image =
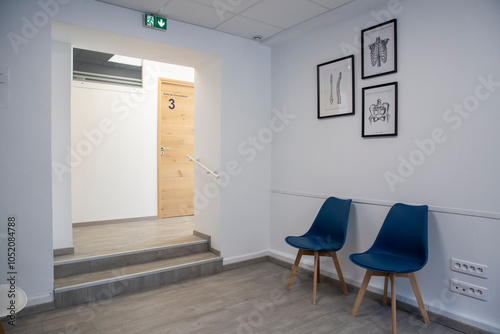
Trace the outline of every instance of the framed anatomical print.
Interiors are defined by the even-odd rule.
[[[364,79],[378,76],[397,72],[397,20],[394,19],[366,29],[361,31],[361,38],[362,50],[361,48],[362,79]]]
[[[398,126],[398,82],[393,82],[385,84],[362,88],[362,137],[391,136],[397,136]]]
[[[341,58],[325,63],[317,65],[317,88],[318,118],[332,117],[353,114],[355,113],[354,104],[354,55]]]

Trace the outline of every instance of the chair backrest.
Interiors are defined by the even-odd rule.
[[[374,243],[370,250],[379,252],[399,254],[413,259],[421,263],[422,267],[426,264],[428,256],[428,205],[414,206],[401,203],[396,203],[389,211]]]
[[[323,204],[315,219],[306,235],[317,236],[333,241],[339,242],[341,246],[345,243],[349,215],[352,199],[339,199],[335,197],[329,197]]]

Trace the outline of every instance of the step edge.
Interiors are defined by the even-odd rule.
[[[61,261],[54,260],[54,267],[59,266],[89,261],[92,261],[104,259],[120,256],[124,256],[144,253],[152,251],[158,251],[183,247],[189,246],[193,246],[201,244],[207,244],[207,240],[197,240],[199,241],[194,241],[178,244],[173,245],[150,248],[145,248],[136,250],[121,252],[111,253],[83,258],[67,260],[59,260]]]
[[[198,265],[221,261],[224,259],[221,257],[216,257],[214,258],[191,262],[165,268],[150,270],[136,273],[132,274],[124,275],[117,277],[89,282],[90,283],[78,284],[72,285],[60,288],[55,288],[53,293],[61,293],[78,289],[91,287],[96,286],[103,284],[118,282],[127,279],[131,279],[143,276],[147,274],[153,274],[171,271],[186,268],[194,265]]]

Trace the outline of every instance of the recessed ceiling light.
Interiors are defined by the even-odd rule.
[[[252,36],[252,39],[256,41],[259,41],[263,39],[263,36],[261,35],[256,35]]]
[[[110,62],[112,62],[119,63],[128,65],[137,66],[141,66],[142,64],[142,59],[118,55],[115,55],[108,60]]]

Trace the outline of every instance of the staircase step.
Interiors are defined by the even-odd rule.
[[[113,296],[151,288],[201,276],[216,274],[222,271],[222,258],[212,253],[205,252],[164,259],[143,263],[138,263],[116,267],[114,269],[100,270],[55,279],[55,301],[56,307],[66,307],[93,301],[108,299]]]
[[[183,241],[177,244],[173,244],[165,246],[112,253],[106,253],[90,256],[57,256],[54,260],[54,278],[58,279],[82,274],[99,272],[104,270],[117,268],[149,262],[163,260],[200,253],[208,251],[208,241],[194,236],[188,241]]]

